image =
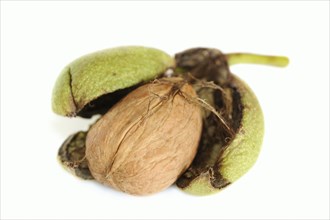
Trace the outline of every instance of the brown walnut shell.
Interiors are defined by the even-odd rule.
[[[202,129],[202,119],[200,107],[196,102],[197,95],[192,87],[180,78],[168,78],[159,80],[143,85],[130,93],[107,112],[97,123],[92,126],[87,135],[86,144],[86,156],[91,173],[96,180],[124,192],[139,195],[151,194],[162,190],[173,184],[192,162],[197,151]]]

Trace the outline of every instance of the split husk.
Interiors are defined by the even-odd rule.
[[[174,182],[181,190],[196,195],[206,195],[218,192],[235,181],[249,170],[255,162],[260,152],[264,129],[263,115],[258,100],[247,84],[229,71],[229,64],[246,63],[266,64],[282,67],[288,65],[288,59],[284,57],[239,53],[223,54],[217,49],[203,48],[195,48],[184,51],[175,55],[175,67],[170,74],[171,78],[164,78],[164,72],[173,66],[173,59],[161,51],[130,47],[117,48],[115,53],[111,50],[79,59],[68,67],[74,67],[73,75],[67,68],[59,78],[54,89],[53,102],[53,110],[61,115],[89,117],[95,114],[104,114],[88,132],[80,132],[69,137],[60,148],[59,157],[63,165],[77,176],[86,179],[95,179],[122,191],[139,195],[149,194],[163,190]],[[121,62],[116,66],[118,53],[124,56],[125,52],[130,51],[129,62]],[[97,77],[91,84],[84,86],[83,81],[95,73]],[[97,88],[102,84],[103,91],[95,92],[93,87]],[[116,67],[120,74],[110,75]],[[135,70],[128,76],[126,70]],[[118,87],[118,82],[126,82]],[[159,80],[147,83],[154,78]],[[148,71],[146,76],[143,71]]]
[[[136,46],[127,46],[108,49],[92,53],[79,58],[66,66],[58,77],[53,90],[52,99],[52,108],[55,113],[66,116],[77,116],[88,118],[95,114],[104,114],[108,109],[131,91],[126,89],[133,86],[150,81],[158,77],[167,69],[174,65],[174,61],[172,57],[160,50],[152,48]],[[116,95],[107,95],[117,93]]]

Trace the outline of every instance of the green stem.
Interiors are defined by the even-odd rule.
[[[240,64],[257,64],[270,65],[278,67],[284,67],[288,65],[289,61],[290,60],[286,57],[282,56],[274,56],[262,55],[246,53],[228,53],[230,54],[226,54],[226,55],[229,65]]]

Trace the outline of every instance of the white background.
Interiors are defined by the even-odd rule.
[[[278,219],[329,219],[329,1],[277,2],[245,2],[241,1],[225,2],[85,2],[12,2],[1,2],[1,219],[49,219],[74,218],[78,219],[133,218],[159,218]],[[141,45],[159,48],[171,54],[196,46],[216,47],[225,52],[250,52],[289,56],[291,64],[285,69],[262,66],[244,65],[232,67],[232,71],[248,82],[258,96],[264,112],[266,129],[262,152],[255,166],[243,177],[223,191],[213,196],[201,197],[190,196],[173,187],[152,196],[138,197],[124,194],[91,181],[81,181],[63,170],[56,160],[57,150],[67,136],[76,131],[87,128],[90,122],[82,119],[69,119],[55,115],[51,110],[51,91],[58,74],[65,65],[81,55],[98,50],[123,45]]]

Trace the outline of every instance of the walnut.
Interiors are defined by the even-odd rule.
[[[288,65],[288,58],[280,56],[269,56],[245,53],[234,53],[224,54],[215,48],[193,48],[178,53],[173,57],[158,49],[136,46],[107,49],[84,56],[67,65],[60,74],[53,89],[52,108],[57,114],[73,117],[89,118],[95,115],[101,115],[100,119],[86,131],[80,131],[68,137],[59,149],[58,157],[62,165],[76,176],[85,179],[93,179],[128,193],[141,195],[150,194],[164,189],[174,183],[185,192],[196,195],[209,195],[220,191],[237,180],[251,168],[257,159],[261,148],[264,130],[263,114],[257,98],[247,84],[238,77],[231,73],[229,66],[240,63],[266,64],[281,67]]]
[[[184,171],[188,168],[195,156],[198,146],[202,128],[202,120],[200,108],[194,100],[197,96],[193,88],[180,78],[169,78],[155,81],[142,86],[130,93],[107,112],[97,123],[92,126],[87,135],[86,144],[86,157],[88,161],[90,171],[96,180],[119,190],[132,194],[142,195],[154,193],[162,190],[173,184]]]

